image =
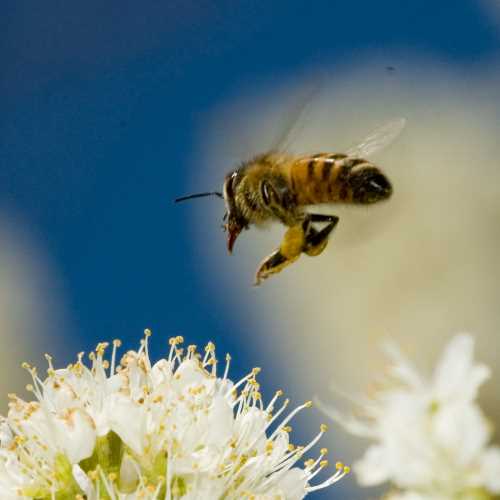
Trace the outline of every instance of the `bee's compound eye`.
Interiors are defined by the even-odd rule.
[[[268,181],[265,180],[261,182],[261,186],[260,186],[262,198],[265,204],[268,205],[270,204],[270,187]]]

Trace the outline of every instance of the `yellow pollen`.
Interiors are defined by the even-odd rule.
[[[27,438],[25,436],[17,435],[14,439],[17,445],[22,445],[27,442]]]
[[[105,342],[100,342],[96,347],[95,351],[98,356],[103,356],[107,347],[109,346],[109,343]]]
[[[312,401],[308,401],[304,403],[304,406],[307,408],[311,408],[313,405]]]
[[[152,335],[152,331],[148,328],[147,327],[144,331],[144,335],[147,337],[150,337]]]
[[[323,468],[327,466],[328,466],[328,460],[322,460],[320,463],[320,467]]]
[[[120,347],[122,345],[122,341],[118,339],[114,339],[116,340],[113,340],[113,345],[116,347]]]
[[[320,427],[320,431],[324,433],[325,432],[328,430],[328,426],[325,424],[321,424]]]
[[[341,462],[337,462],[335,465],[336,469],[339,470],[345,469],[344,468],[344,464]]]
[[[320,454],[322,455],[326,455],[328,453],[328,449],[327,448],[323,448],[320,450]]]
[[[284,393],[283,390],[279,389],[280,390],[276,391],[276,396],[279,397],[283,396]]]
[[[344,472],[345,474],[349,474],[350,472],[350,467],[348,466],[344,466]]]

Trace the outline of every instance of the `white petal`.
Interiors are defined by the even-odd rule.
[[[276,489],[284,495],[282,496],[288,500],[302,500],[306,495],[306,487],[307,483],[303,469],[296,468],[292,468],[284,474],[284,475],[276,485]]]
[[[59,416],[54,418],[52,423],[55,430],[57,446],[62,450],[71,463],[74,464],[92,455],[94,449],[96,438],[95,427],[91,418],[82,410],[77,408],[68,410],[63,416]]]
[[[127,491],[132,490],[136,486],[140,479],[137,472],[138,466],[134,462],[132,458],[126,454],[124,455],[120,469],[119,483],[122,490]]]
[[[172,370],[172,365],[166,359],[162,359],[153,365],[151,372],[151,377],[154,384],[156,386],[169,382],[172,378],[173,375]]]
[[[184,360],[180,365],[176,371],[176,375],[174,379],[173,384],[177,391],[181,392],[188,386],[194,384],[199,384],[203,382],[207,377],[206,373],[202,370],[196,361],[192,360]]]
[[[393,365],[389,367],[389,373],[394,377],[414,389],[419,389],[423,388],[424,383],[419,373],[407,358],[401,352],[396,344],[389,341],[383,344],[383,348],[386,353],[393,362]]]
[[[50,408],[57,412],[62,412],[71,407],[76,407],[78,396],[69,384],[65,381],[64,383],[54,379],[49,379],[45,382],[44,391],[44,399],[49,404]],[[57,372],[67,372],[67,370],[60,370]],[[60,377],[63,377],[62,373]]]
[[[390,478],[389,472],[386,467],[386,452],[381,446],[371,446],[365,453],[364,457],[354,464],[353,468],[359,482],[363,486],[372,486],[380,484],[386,481]]]
[[[108,417],[110,427],[124,442],[128,446],[137,454],[141,454],[145,444],[145,435],[146,429],[145,414],[143,408],[126,396],[119,394],[115,394],[110,397],[108,408]]]
[[[208,435],[205,441],[207,445],[217,445],[220,447],[225,446],[231,438],[233,433],[234,418],[232,408],[226,399],[222,396],[218,395],[214,399],[211,407],[207,416],[207,424],[209,431]]]
[[[83,491],[87,497],[91,497],[93,494],[93,490],[94,490],[92,481],[89,478],[86,473],[82,470],[80,466],[74,463],[72,470],[74,478],[78,485]]]
[[[489,447],[482,457],[480,467],[480,472],[482,483],[487,490],[492,493],[500,493],[500,447]]]
[[[455,466],[459,468],[464,467],[464,469],[479,457],[483,448],[486,444],[490,436],[489,428],[482,414],[477,406],[472,404],[457,404],[444,406],[438,410],[433,419],[432,436],[430,438],[435,440],[435,446],[446,451],[452,457],[455,462]]]
[[[224,497],[224,494],[227,487],[226,482],[221,478],[212,477],[208,475],[200,474],[196,474],[194,477],[186,478],[187,484],[187,495],[182,496],[182,500],[204,500],[219,499]],[[237,500],[230,496],[225,497],[229,500]]]
[[[1,449],[0,450],[0,491],[2,492],[15,491],[26,484],[27,479],[23,473],[21,465],[16,456],[13,452]]]
[[[453,338],[448,345],[435,371],[434,375],[435,395],[438,400],[451,401],[456,401],[461,400],[467,402],[471,401],[476,398],[478,388],[490,375],[490,371],[487,366],[480,364],[474,364],[473,356],[474,352],[474,340],[470,335],[462,334]]]
[[[267,415],[256,408],[250,408],[247,412],[237,418],[235,425],[235,430],[240,439],[240,446],[244,448],[251,446],[259,452],[262,452],[265,448],[266,442],[267,440],[265,432],[268,422]]]
[[[13,435],[12,431],[10,427],[6,422],[2,422],[0,425],[0,440],[1,446],[7,448],[11,443],[13,439]]]
[[[344,415],[332,406],[322,402],[317,396],[314,399],[315,406],[326,415],[341,426],[348,432],[354,436],[372,438],[376,438],[376,431],[372,425],[366,423],[362,420],[350,415]]]

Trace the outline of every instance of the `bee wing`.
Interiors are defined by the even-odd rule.
[[[406,122],[406,118],[397,118],[386,123],[373,131],[360,143],[353,147],[349,148],[346,152],[347,156],[354,157],[365,158],[374,154],[380,151],[392,143],[401,132],[405,126]]]
[[[318,84],[311,87],[307,88],[305,92],[299,97],[295,106],[290,110],[285,118],[286,126],[280,135],[275,140],[270,150],[274,152],[289,152],[293,144],[298,142],[297,140],[306,127],[308,122],[311,121],[311,117],[313,105],[315,98],[320,92],[322,85]]]

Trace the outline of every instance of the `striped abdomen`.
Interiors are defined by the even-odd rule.
[[[391,184],[382,172],[376,167],[364,159],[347,157],[343,154],[330,154],[325,153],[307,157],[298,158],[288,165],[288,173],[291,190],[295,193],[298,205],[342,202],[340,203],[373,203],[388,198],[392,192]]]

